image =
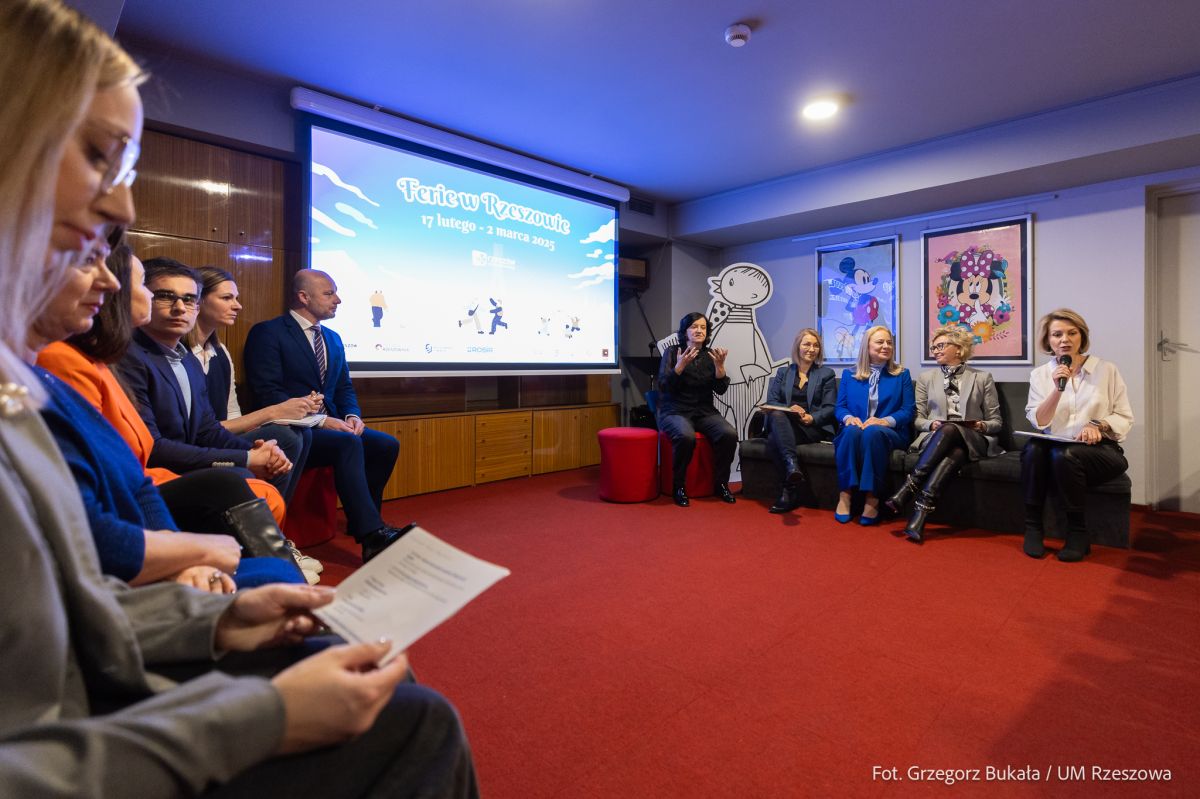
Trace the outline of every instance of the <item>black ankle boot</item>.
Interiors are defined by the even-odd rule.
[[[250,557],[272,557],[281,559],[298,566],[265,500],[261,498],[256,498],[228,508],[223,515],[234,536],[242,547],[244,555]]]
[[[885,502],[886,507],[894,513],[900,514],[911,498],[919,489],[919,483],[916,477],[912,474],[906,476],[904,484],[889,498]]]
[[[1039,505],[1027,505],[1025,507],[1025,522],[1023,551],[1030,557],[1039,559],[1045,556],[1043,518],[1043,507]]]
[[[935,509],[933,502],[934,498],[929,496],[926,492],[921,492],[914,504],[914,510],[904,530],[904,535],[910,540],[919,544],[923,544],[923,529],[928,517]]]
[[[1068,527],[1065,546],[1057,553],[1057,558],[1063,562],[1078,562],[1090,553],[1090,537],[1087,531],[1083,512],[1067,512]]]
[[[733,504],[737,501],[730,491],[727,483],[719,483],[714,486],[714,493],[721,501],[729,504]]]
[[[680,487],[681,488],[675,488],[673,492],[673,500],[676,505],[682,507],[687,507],[691,504],[684,488]]]
[[[795,509],[799,505],[790,486],[785,484],[777,501],[769,508],[769,512],[775,514],[781,514],[789,512]]]

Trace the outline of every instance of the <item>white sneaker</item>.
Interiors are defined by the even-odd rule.
[[[286,540],[286,543],[298,566],[305,571],[310,571],[317,575],[323,572],[323,564],[318,560],[301,552],[291,540]]]

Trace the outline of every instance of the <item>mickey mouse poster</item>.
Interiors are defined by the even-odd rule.
[[[969,331],[976,341],[972,360],[1003,364],[1029,364],[1033,361],[1030,348],[1032,318],[1030,314],[1031,262],[1031,216],[925,231],[923,238],[924,279],[923,284],[924,331],[927,342],[935,329],[947,325],[957,325]]]
[[[855,360],[863,332],[874,325],[886,325],[898,338],[897,236],[817,248],[818,300],[817,328],[822,338],[827,361],[833,363],[848,363]]]

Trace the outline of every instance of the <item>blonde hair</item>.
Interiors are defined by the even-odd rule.
[[[961,361],[965,363],[973,355],[974,339],[973,333],[959,325],[955,324],[941,327],[934,332],[930,344],[941,338],[947,338],[951,344],[955,345],[959,348]]]
[[[823,343],[820,336],[816,330],[812,328],[803,328],[796,336],[792,346],[791,357],[794,364],[799,365],[801,360],[800,353],[800,345],[804,337],[807,335],[814,337],[818,344],[818,352],[816,357],[813,362],[813,366],[821,366],[824,360],[824,350]]]
[[[885,332],[893,340],[893,353],[885,366],[887,373],[894,375],[898,374],[904,369],[895,359],[894,334],[884,325],[875,325],[865,331],[860,345],[854,377],[859,380],[865,380],[870,377],[871,369],[869,353],[869,347],[870,339],[878,332]]]
[[[47,258],[53,220],[57,176],[64,149],[97,91],[141,83],[144,75],[127,53],[85,17],[57,0],[6,0],[0,4],[0,85],[5,88],[0,104],[0,248],[0,275],[4,288],[4,304],[0,306],[0,380],[25,383],[37,400],[41,398],[40,384],[29,376],[21,359],[30,325],[58,290],[68,268],[79,258],[79,253]]]
[[[1090,333],[1088,325],[1081,315],[1071,309],[1059,308],[1048,313],[1039,321],[1039,335],[1038,342],[1042,352],[1049,354],[1053,352],[1049,342],[1049,326],[1054,321],[1062,321],[1072,325],[1079,329],[1081,335],[1080,348],[1080,355],[1088,352],[1090,345]]]

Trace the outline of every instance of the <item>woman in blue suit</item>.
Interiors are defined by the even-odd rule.
[[[865,502],[860,525],[876,524],[879,517],[879,493],[884,489],[891,451],[908,447],[912,439],[912,426],[915,414],[914,389],[910,373],[894,360],[894,337],[887,327],[879,325],[868,329],[863,337],[855,370],[844,370],[839,388],[836,415],[842,427],[834,441],[840,493],[834,519],[845,524],[850,520],[852,493],[856,489],[865,493]]]
[[[779,471],[783,485],[779,500],[768,510],[772,513],[787,513],[799,505],[796,489],[804,479],[796,454],[796,445],[833,439],[836,392],[835,374],[831,368],[823,366],[823,348],[818,332],[811,328],[805,328],[798,333],[792,346],[792,363],[778,370],[768,389],[766,405],[788,407],[788,411],[768,409],[766,415],[767,449]]]

